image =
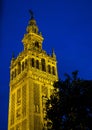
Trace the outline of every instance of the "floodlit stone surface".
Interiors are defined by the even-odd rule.
[[[27,32],[24,36],[23,40],[22,41],[24,46],[24,50],[21,52],[19,54],[16,58],[14,57],[12,57],[10,68],[10,86],[9,101],[9,105],[8,124],[8,130],[42,130],[44,126],[45,130],[46,128],[46,123],[44,119],[45,115],[45,104],[47,97],[49,97],[53,89],[53,83],[58,80],[56,56],[53,50],[51,57],[42,49],[42,45],[43,39],[42,35],[39,31],[38,27],[36,23],[36,20],[32,17],[27,27]]]

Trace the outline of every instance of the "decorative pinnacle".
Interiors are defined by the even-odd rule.
[[[52,54],[55,55],[54,48],[52,50]]]
[[[29,12],[31,16],[31,19],[34,19],[34,14],[32,10],[30,8]]]
[[[16,58],[15,57],[14,52],[12,52],[12,59]]]
[[[52,50],[52,57],[56,57],[54,50],[54,47]]]

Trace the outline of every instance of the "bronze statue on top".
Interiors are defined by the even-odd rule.
[[[32,10],[30,8],[29,12],[31,16],[31,19],[34,19],[34,14]]]

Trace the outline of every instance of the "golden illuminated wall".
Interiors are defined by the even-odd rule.
[[[44,120],[45,114],[45,104],[47,97],[49,97],[53,88],[53,82],[57,80],[58,80],[57,70],[57,66],[56,57],[54,51],[53,51],[51,56],[48,55],[42,48],[43,37],[42,36],[40,32],[39,34],[39,30],[33,17],[30,19],[29,24],[27,27],[27,32],[24,36],[24,37],[22,41],[24,46],[24,50],[19,54],[17,58],[12,57],[10,68],[10,85],[9,102],[9,106],[8,125],[8,130],[42,130],[45,125],[46,125]]]

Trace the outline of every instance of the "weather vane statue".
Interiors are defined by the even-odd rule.
[[[32,10],[30,8],[29,12],[31,16],[31,20],[32,19],[34,18],[34,14]]]

